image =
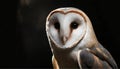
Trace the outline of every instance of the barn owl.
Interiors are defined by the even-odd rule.
[[[62,8],[58,8],[50,12],[51,13],[47,16],[46,23],[46,32],[50,46],[51,50],[53,54],[52,59],[53,68],[56,69],[116,69],[118,68],[116,63],[115,61],[109,52],[101,45],[97,39],[95,34],[90,20],[88,16],[81,10],[76,8],[70,7],[66,7]]]

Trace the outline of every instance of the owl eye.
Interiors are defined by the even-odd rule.
[[[78,23],[74,22],[72,22],[70,26],[71,26],[72,29],[76,29],[78,27]]]
[[[60,29],[60,24],[57,22],[55,23],[54,24],[55,29]]]

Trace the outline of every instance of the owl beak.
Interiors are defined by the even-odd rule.
[[[62,43],[65,44],[68,38],[64,36],[62,38]]]

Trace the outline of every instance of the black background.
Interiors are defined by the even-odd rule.
[[[25,1],[23,0],[18,0],[16,3],[16,8],[14,13],[16,13],[15,16],[15,18],[10,17],[15,15],[8,16],[8,15],[3,16],[5,17],[4,23],[3,21],[1,24],[1,28],[0,26],[1,32],[1,50],[0,54],[1,56],[0,63],[0,67],[5,67],[12,68],[10,67],[21,68],[52,68],[52,64],[51,61],[52,55],[50,47],[48,43],[48,42],[45,30],[45,24],[46,18],[50,11],[60,7],[75,7],[82,10],[87,14],[91,21],[95,32],[97,37],[99,41],[111,54],[115,60],[118,66],[120,67],[120,49],[119,51],[120,45],[119,46],[120,36],[120,24],[119,26],[120,20],[120,15],[119,6],[120,6],[118,1],[102,0],[58,0],[25,0],[26,2],[22,2],[20,1]],[[5,13],[11,11],[10,7],[9,7],[12,3],[11,4],[4,8],[5,9],[7,9]]]

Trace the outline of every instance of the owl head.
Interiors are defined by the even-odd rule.
[[[52,48],[55,47],[55,48],[64,49],[69,49],[74,47],[78,47],[81,48],[89,46],[89,47],[98,42],[95,35],[94,30],[93,30],[91,22],[87,15],[82,11],[76,8],[69,7],[65,7],[63,8],[59,8],[52,11],[51,11],[47,17],[46,22],[46,28],[47,36],[49,40],[49,42]]]

